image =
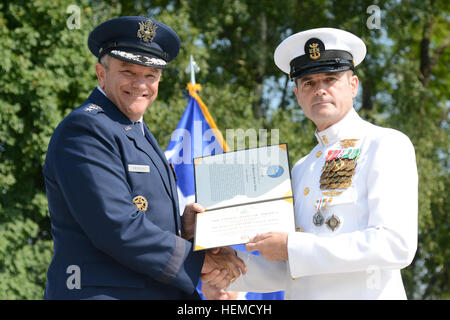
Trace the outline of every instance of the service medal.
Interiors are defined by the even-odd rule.
[[[325,223],[330,230],[334,232],[340,225],[340,223],[341,223],[339,218],[333,214],[331,217],[327,218],[326,222]]]
[[[318,227],[322,226],[324,223],[324,218],[320,211],[316,211],[318,212],[313,215],[313,224]]]
[[[329,198],[322,197],[321,199],[317,200],[316,199],[315,207],[317,210],[317,211],[313,216],[313,224],[318,227],[322,226],[324,223],[324,218],[320,211],[320,210],[326,206],[327,202],[330,202],[332,198],[328,199]]]

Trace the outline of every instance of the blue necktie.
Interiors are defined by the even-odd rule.
[[[143,135],[145,135],[144,132],[143,122],[142,121],[138,121],[134,123],[137,124],[138,124],[141,129]]]

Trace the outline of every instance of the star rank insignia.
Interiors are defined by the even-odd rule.
[[[96,111],[99,112],[104,110],[99,106],[94,104],[91,104],[87,106],[84,109],[84,111],[88,112],[92,112]]]

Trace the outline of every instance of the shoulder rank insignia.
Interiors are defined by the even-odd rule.
[[[93,112],[97,113],[99,112],[103,112],[103,109],[99,106],[95,104],[91,104],[89,105],[85,107],[84,106],[84,111],[89,112]]]

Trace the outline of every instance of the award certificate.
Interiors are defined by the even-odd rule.
[[[273,231],[288,232],[295,230],[293,199],[289,166],[287,144],[280,144],[230,152],[194,159],[194,163],[196,194],[196,201],[206,208],[205,212],[196,215],[196,225],[194,243],[194,250],[198,250],[244,243],[257,234]]]

